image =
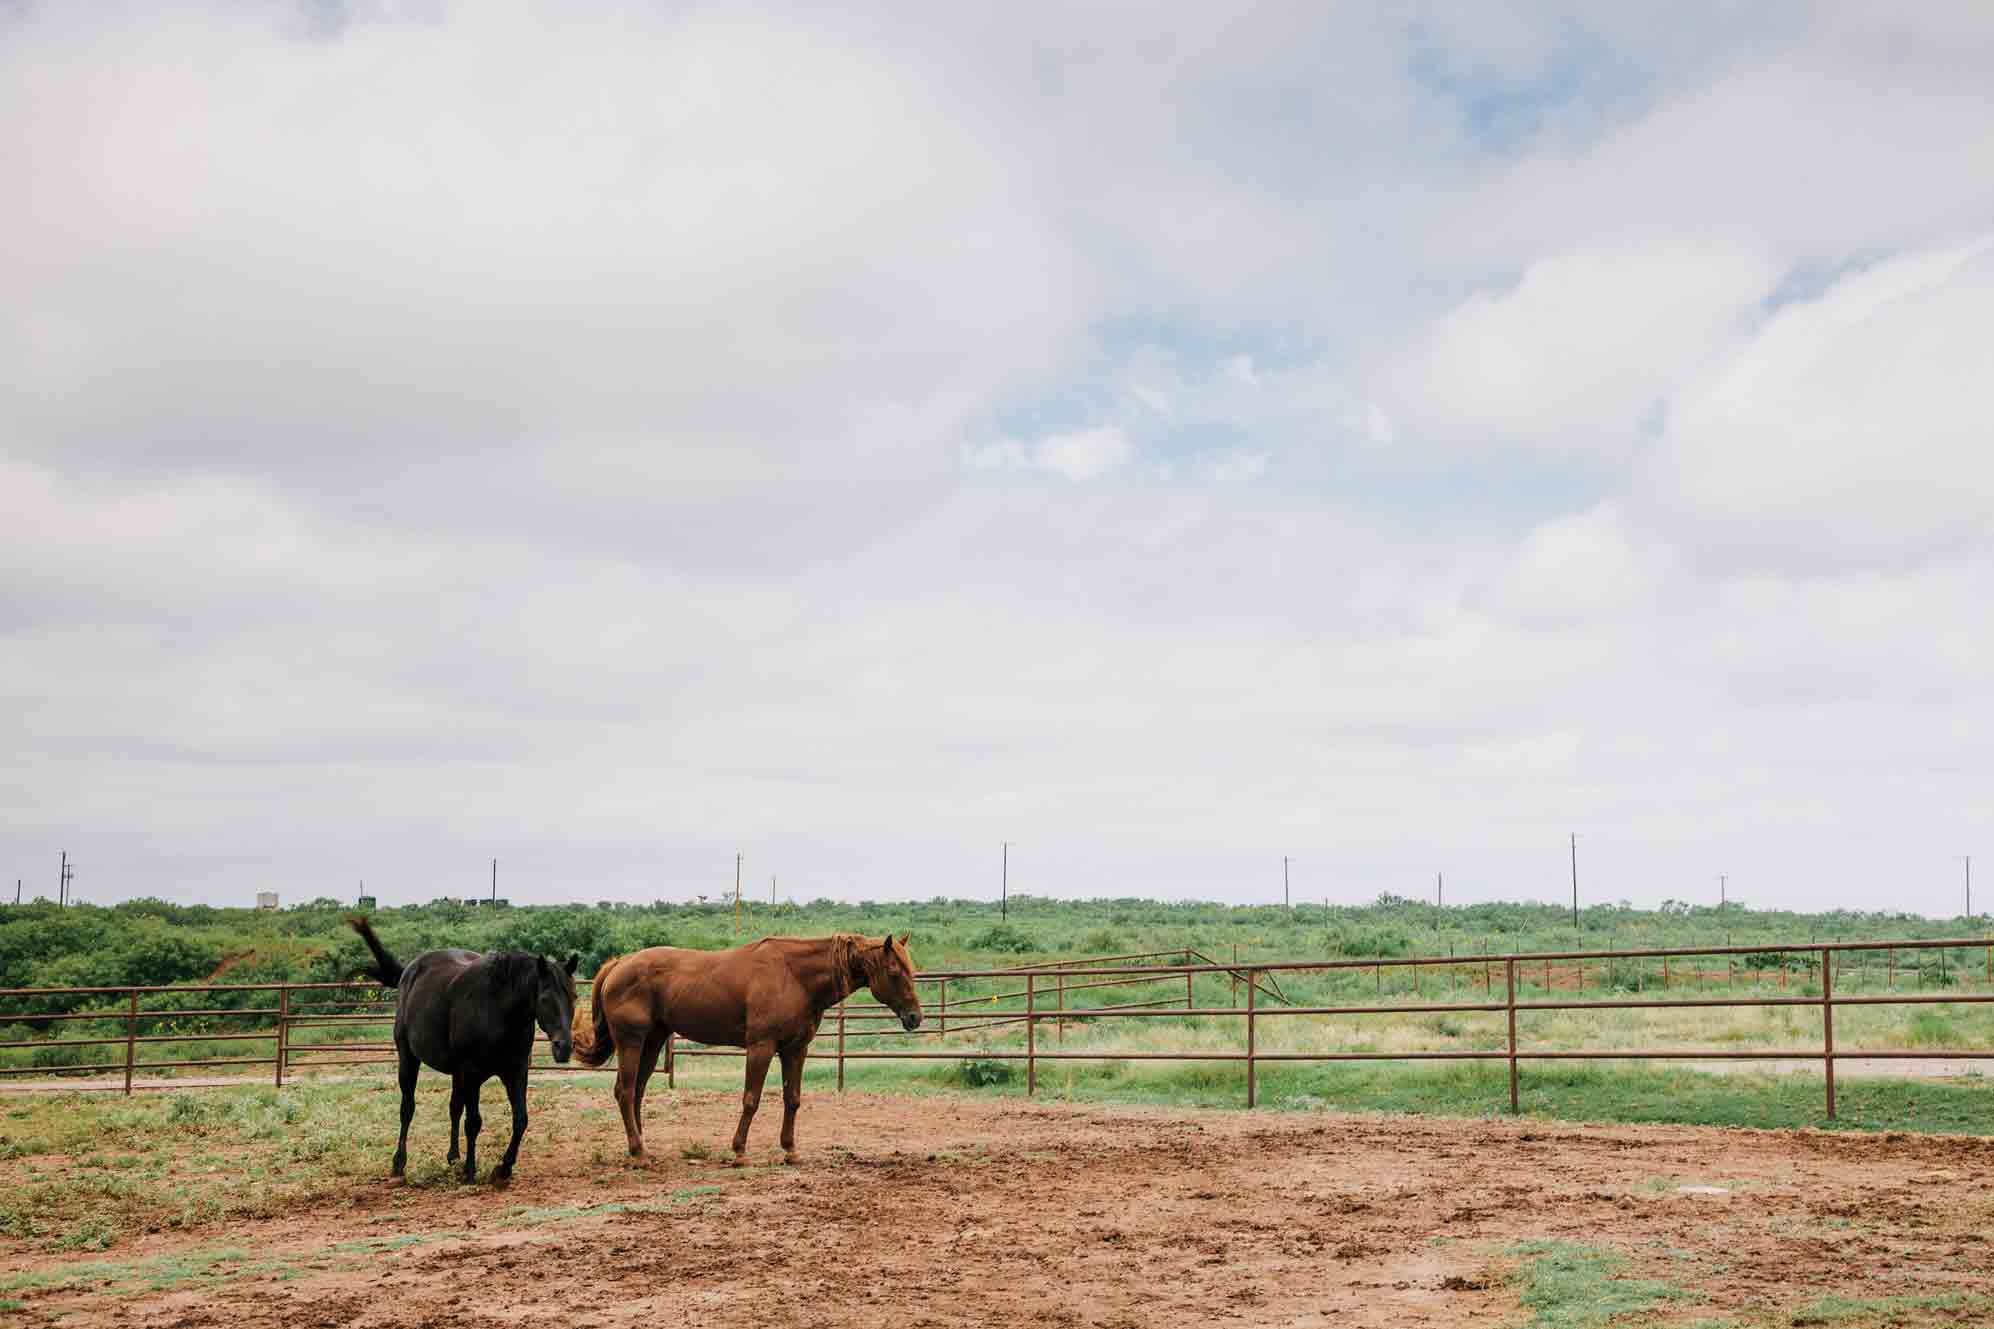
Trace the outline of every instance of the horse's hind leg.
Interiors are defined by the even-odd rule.
[[[780,1049],[783,1075],[783,1105],[784,1111],[780,1140],[786,1163],[792,1165],[799,1162],[795,1141],[795,1124],[800,1107],[803,1072],[808,1050],[806,1045]]]
[[[399,1087],[401,1092],[400,1129],[397,1147],[392,1160],[391,1175],[397,1177],[404,1176],[407,1154],[407,1139],[415,1108],[415,1090],[420,1067],[420,1061],[407,1051],[398,1049],[400,1053],[398,1072]]]
[[[618,1069],[614,1093],[625,1125],[628,1149],[631,1156],[642,1156],[644,1152],[638,1110],[641,1100],[640,1071],[649,1071],[643,1059],[647,1034],[632,1035],[624,1031],[615,1031]]]
[[[476,1180],[476,1162],[475,1153],[477,1138],[482,1125],[479,1104],[479,1094],[483,1077],[460,1073],[456,1080],[458,1094],[463,1099],[464,1126],[465,1130],[463,1180],[468,1183]]]
[[[456,1162],[460,1156],[460,1121],[463,1111],[462,1082],[457,1077],[453,1077],[450,1110],[451,1132],[449,1150],[446,1156],[446,1162]]]
[[[760,1042],[747,1047],[745,1082],[741,1115],[732,1143],[735,1167],[743,1165],[749,1128],[758,1106],[768,1067],[774,1051],[772,1043]]]
[[[510,1178],[528,1122],[528,1112],[526,1094],[528,1075],[527,1064],[523,1064],[501,1077],[508,1096],[512,1114],[512,1134],[503,1158],[493,1174],[494,1180],[506,1180]]]
[[[643,1152],[641,1115],[644,1096],[666,1038],[665,1032],[655,1028],[648,1036],[644,1045],[633,1086],[631,1117],[637,1129],[637,1147],[631,1151],[638,1155]]]

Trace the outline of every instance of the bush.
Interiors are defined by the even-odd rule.
[[[1014,1076],[1013,1065],[1007,1061],[991,1059],[966,1059],[959,1064],[958,1076],[962,1083],[971,1087],[983,1087],[1011,1082]]]
[[[973,950],[1018,954],[1029,952],[1035,949],[1033,942],[1020,931],[1003,922],[987,929],[970,940],[969,947]]]

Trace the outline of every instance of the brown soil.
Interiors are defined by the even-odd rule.
[[[510,1187],[357,1183],[341,1203],[196,1232],[153,1235],[105,1256],[0,1255],[0,1275],[96,1260],[140,1261],[227,1246],[258,1263],[224,1281],[121,1296],[76,1290],[15,1292],[27,1322],[187,1329],[362,1325],[377,1329],[453,1326],[864,1325],[1252,1325],[1431,1326],[1520,1322],[1511,1245],[1535,1237],[1609,1247],[1629,1257],[1628,1272],[1697,1291],[1705,1301],[1615,1323],[1655,1325],[1758,1316],[1822,1296],[1994,1295],[1994,1197],[1986,1188],[1994,1140],[1261,1114],[1033,1105],[959,1097],[812,1096],[802,1115],[804,1165],[775,1166],[773,1114],[763,1111],[747,1170],[683,1155],[718,1145],[732,1125],[734,1095],[684,1090],[646,1105],[652,1159],[627,1162],[614,1119],[537,1121]],[[618,1213],[543,1211],[615,1202],[655,1207]],[[418,1132],[417,1151],[440,1147],[434,1130]]]

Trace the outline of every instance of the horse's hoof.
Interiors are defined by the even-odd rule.
[[[634,1157],[645,1157],[645,1151],[642,1145],[631,1145],[628,1150],[629,1156]]]
[[[800,1156],[794,1151],[785,1152],[783,1163],[788,1166],[796,1166],[800,1164]]]
[[[396,1160],[391,1165],[391,1177],[398,1178],[403,1177],[405,1172],[405,1162],[402,1160]]]
[[[446,1155],[446,1163],[456,1163],[461,1157],[460,1152],[453,1150]]]
[[[466,1167],[462,1173],[462,1179],[465,1184],[471,1184],[476,1182],[476,1172],[474,1167]]]
[[[510,1180],[512,1176],[512,1167],[502,1164],[492,1172],[492,1180],[496,1182],[505,1182]]]
[[[743,1168],[747,1166],[743,1153],[736,1153],[730,1161],[729,1166],[736,1168]]]

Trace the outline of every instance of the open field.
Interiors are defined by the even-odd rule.
[[[37,1095],[1,1104],[0,1304],[21,1324],[204,1326],[376,1325],[391,1329],[554,1322],[579,1326],[788,1324],[873,1325],[887,1309],[910,1324],[1157,1325],[1203,1323],[1580,1326],[1733,1327],[1936,1325],[1994,1321],[1992,1140],[1918,1135],[1735,1130],[1043,1103],[959,1092],[810,1094],[801,1123],[804,1165],[781,1168],[766,1106],[744,1170],[718,1165],[737,1097],[720,1089],[656,1090],[647,1108],[653,1157],[626,1160],[604,1075],[537,1082],[533,1126],[512,1184],[461,1186],[444,1167],[445,1097],[435,1079],[422,1094],[407,1184],[385,1179],[396,1097],[385,1082],[198,1091],[131,1100]]]

